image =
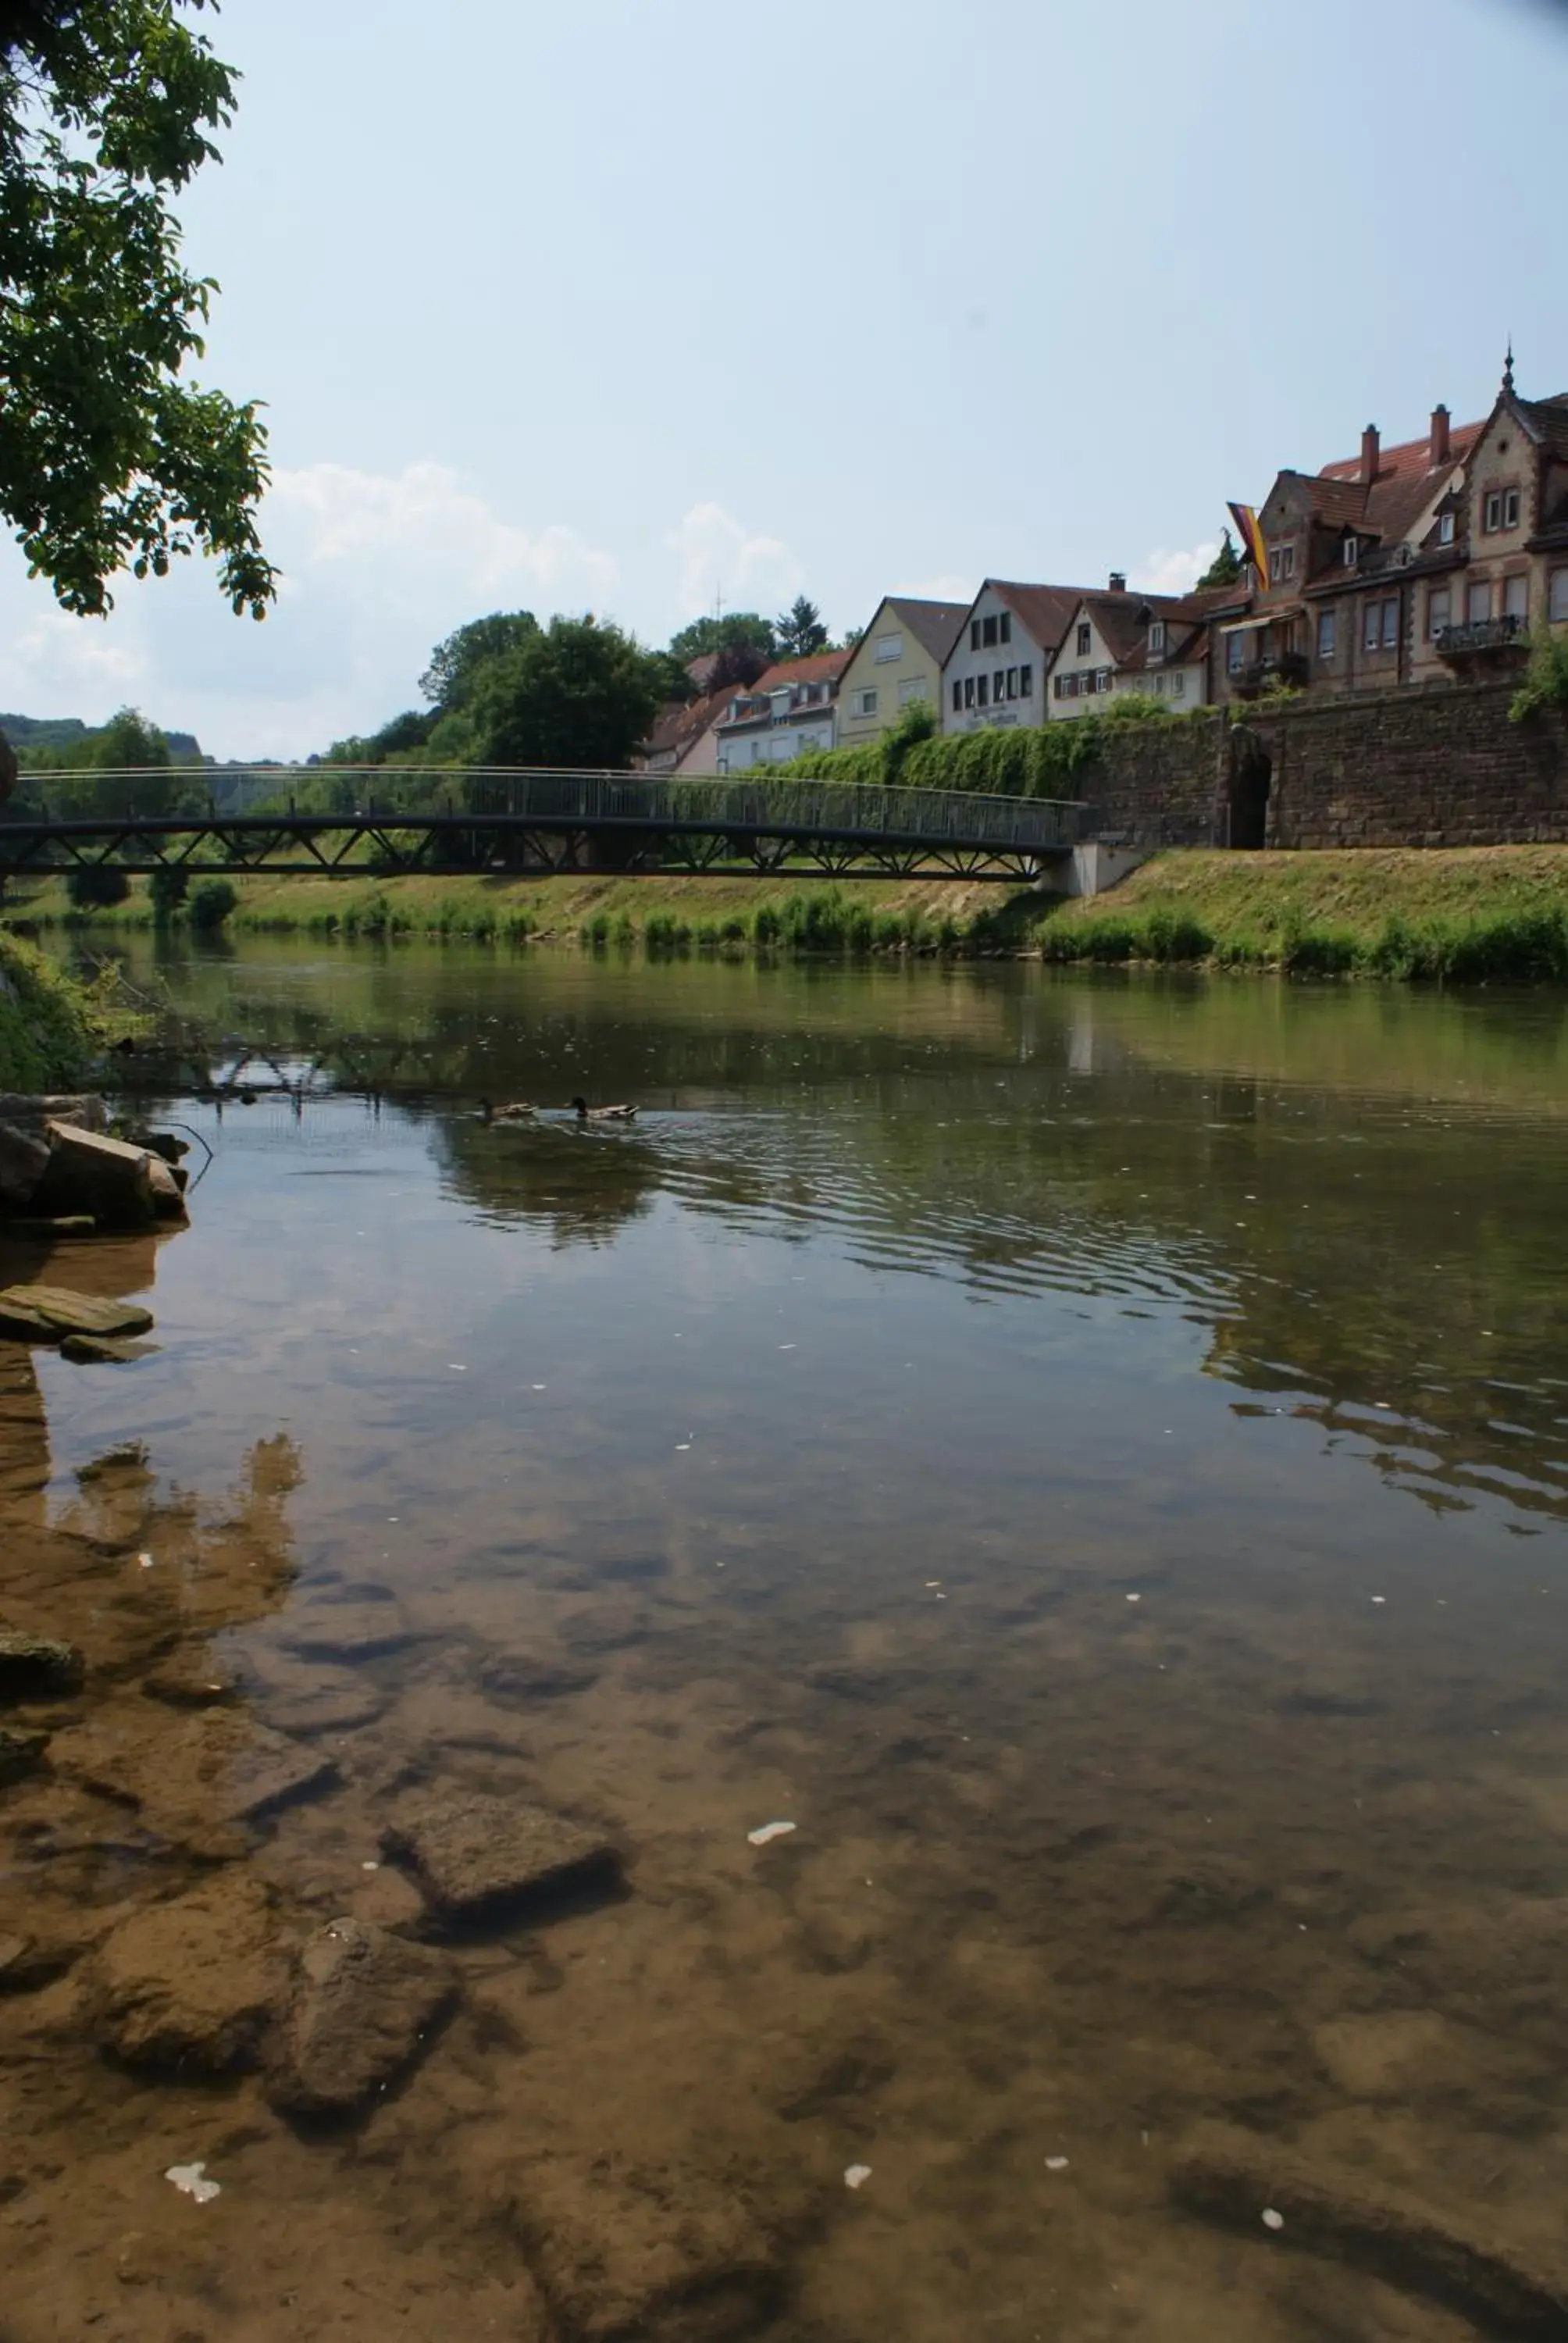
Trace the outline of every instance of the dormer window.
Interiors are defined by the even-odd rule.
[[[1166,648],[1166,623],[1162,620],[1154,620],[1150,624],[1148,647],[1151,656],[1163,655]]]
[[[1076,635],[1076,656],[1089,656],[1091,647],[1091,625],[1085,621],[1078,626]]]
[[[1438,543],[1443,547],[1454,543],[1456,528],[1456,515],[1452,509],[1440,514],[1438,527]]]
[[[1359,538],[1352,533],[1344,539],[1342,552],[1343,565],[1348,568],[1355,566],[1359,557]]]

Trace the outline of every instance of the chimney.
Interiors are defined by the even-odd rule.
[[[1450,413],[1445,404],[1439,404],[1432,411],[1431,419],[1430,464],[1433,468],[1449,462],[1451,450],[1450,431]]]
[[[1109,590],[1113,593],[1121,594],[1127,592],[1127,580],[1126,574],[1119,571],[1111,571],[1109,579]]]
[[[1363,484],[1372,485],[1377,479],[1380,456],[1380,437],[1376,425],[1369,425],[1362,433],[1361,465],[1359,478]]]

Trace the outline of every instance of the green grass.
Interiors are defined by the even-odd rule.
[[[101,1039],[107,1004],[104,990],[90,991],[65,973],[33,945],[17,937],[0,932],[0,1090],[25,1091],[66,1091],[80,1081]]]

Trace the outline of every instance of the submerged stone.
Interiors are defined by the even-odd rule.
[[[50,1738],[46,1731],[0,1727],[0,1785],[20,1779],[38,1770],[44,1762]]]
[[[260,1883],[231,1873],[181,1897],[135,1916],[112,1933],[91,1963],[85,2006],[90,2030],[101,2046],[132,2065],[220,2072],[256,2063],[266,2026],[286,1989],[286,1970],[271,1900]]]
[[[349,1917],[338,1917],[308,1941],[297,1962],[294,1991],[270,2063],[266,2091],[272,2105],[286,2113],[319,2118],[351,2115],[411,2066],[456,1995],[456,1979],[448,1963],[433,1950]]]
[[[87,1334],[71,1334],[61,1343],[61,1355],[70,1363],[81,1364],[106,1363],[131,1363],[157,1354],[159,1346],[144,1342]]]
[[[620,1872],[620,1858],[609,1837],[548,1809],[482,1794],[452,1793],[410,1813],[383,1834],[384,1850],[411,1868],[431,1908],[441,1918],[467,1921],[538,1907],[586,1887],[614,1885]]]

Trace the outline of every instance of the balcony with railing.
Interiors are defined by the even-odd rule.
[[[1522,665],[1529,655],[1529,632],[1526,618],[1514,614],[1451,625],[1439,630],[1434,639],[1438,657],[1459,672]]]

